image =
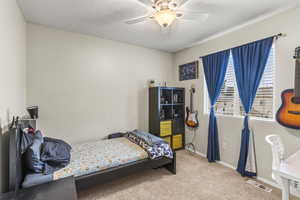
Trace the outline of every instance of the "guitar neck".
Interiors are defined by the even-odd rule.
[[[190,104],[191,112],[193,112],[193,92],[191,90],[190,97]]]
[[[296,59],[295,70],[295,87],[294,89],[295,93],[295,97],[300,97],[300,59]]]

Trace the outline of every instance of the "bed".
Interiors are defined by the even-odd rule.
[[[136,144],[133,143],[125,138],[121,137],[116,139],[106,140],[101,140],[82,144],[74,145],[71,152],[72,158],[70,164],[66,167],[53,173],[53,180],[57,180],[63,178],[71,176],[75,177],[76,186],[78,190],[84,189],[96,184],[106,183],[107,182],[135,172],[147,169],[153,169],[161,167],[165,167],[169,171],[174,174],[176,174],[176,152],[173,153],[173,159],[165,157],[161,157],[154,159],[150,159],[146,151]],[[20,127],[10,130],[9,159],[9,190],[11,191],[18,190],[21,186],[24,179],[26,170],[22,157],[20,149],[21,137],[21,128]]]

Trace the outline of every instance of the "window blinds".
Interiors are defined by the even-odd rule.
[[[274,45],[271,50],[261,82],[257,92],[255,100],[253,105],[252,110],[248,115],[260,118],[265,118],[272,119],[274,116],[274,91],[275,59],[275,50]],[[215,111],[217,114],[241,116],[245,114],[243,107],[240,101],[235,79],[233,60],[231,54],[230,56],[224,83],[221,89],[220,95],[216,103],[215,107]]]
[[[273,106],[274,108],[274,90],[275,60],[275,54],[274,45],[271,50],[261,82],[256,94],[256,95],[251,112],[248,114],[251,116],[263,118],[267,118],[272,119],[274,115]],[[244,111],[242,107],[241,110],[241,114],[244,114]]]
[[[219,114],[229,115],[233,115],[234,114],[234,110],[235,92],[236,91],[235,84],[234,73],[233,64],[233,60],[232,55],[230,55],[229,62],[228,64],[224,82],[223,86],[222,86],[220,94],[215,106],[215,112]]]

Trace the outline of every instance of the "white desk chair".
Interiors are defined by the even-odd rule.
[[[272,167],[272,178],[279,184],[282,189],[282,200],[289,200],[290,187],[290,183],[291,181],[300,182],[300,151],[297,152],[291,156],[286,159],[285,158],[284,146],[280,137],[281,136],[275,135],[268,135],[270,136],[266,136],[266,140],[271,146],[273,158]]]
[[[280,137],[281,136],[275,135],[268,135],[267,137],[266,135],[266,140],[271,146],[273,160],[272,163],[272,178],[281,186],[282,186],[281,179],[277,172],[275,171],[279,169],[280,165],[284,160],[284,155],[285,153],[284,146]]]

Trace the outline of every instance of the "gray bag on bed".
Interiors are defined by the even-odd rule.
[[[41,161],[43,161],[45,164],[44,170],[43,174],[50,174],[62,168],[67,166],[70,162],[71,156],[70,152],[71,150],[71,146],[65,142],[61,140],[52,138],[44,137],[44,142],[42,146]]]

